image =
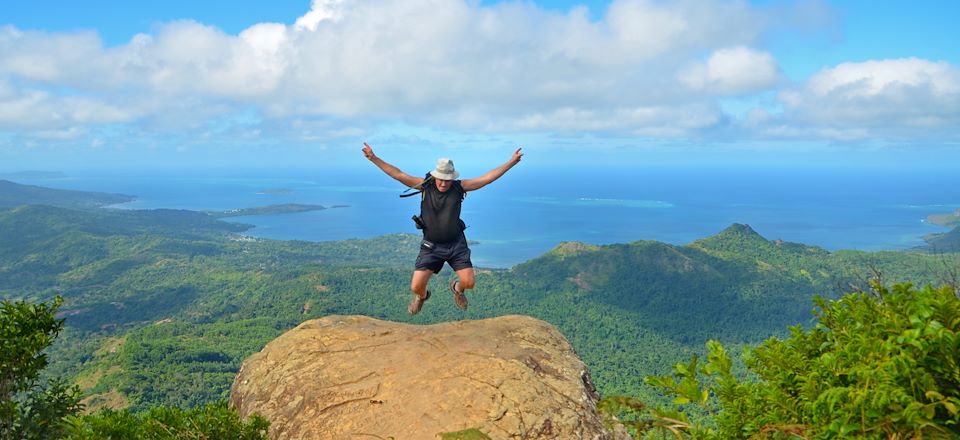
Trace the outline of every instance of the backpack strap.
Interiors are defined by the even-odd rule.
[[[418,184],[405,190],[399,197],[403,198],[406,197],[410,197],[418,194],[422,194],[423,190],[423,186],[434,179],[431,173],[427,173],[422,181]]]
[[[423,197],[423,188],[428,182],[432,182],[434,178],[431,173],[427,173],[422,181],[418,184],[405,190],[404,193],[398,196],[402,198],[409,197],[419,194]],[[467,192],[463,189],[462,185],[458,179],[454,184],[460,187],[461,195],[461,201],[466,198]]]

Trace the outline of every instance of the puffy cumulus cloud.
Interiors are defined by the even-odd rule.
[[[20,107],[31,93],[47,93],[42,98],[52,109],[79,92],[85,104],[72,103],[76,122],[95,119],[82,116],[81,108],[99,105],[106,120],[164,121],[221,116],[223,112],[254,106],[264,118],[282,120],[305,116],[327,116],[335,118],[378,118],[411,123],[463,125],[470,128],[511,127],[518,129],[615,129],[683,133],[717,120],[712,94],[746,90],[768,81],[769,62],[762,53],[743,49],[718,50],[705,65],[701,88],[683,87],[676,74],[696,55],[723,47],[739,48],[753,43],[766,21],[745,2],[718,0],[692,1],[614,0],[599,20],[592,20],[583,6],[564,13],[545,10],[529,2],[506,2],[488,6],[466,0],[314,0],[311,10],[292,24],[260,23],[234,36],[194,21],[170,22],[117,47],[105,48],[95,33],[42,33],[0,27],[0,78],[19,88],[14,97],[0,97],[0,107]],[[0,123],[9,127],[21,120],[12,110],[0,115]],[[737,55],[753,64],[750,73],[736,70]],[[38,128],[59,118],[48,115],[29,125]],[[684,115],[672,118],[643,116],[655,108],[654,113]],[[178,111],[178,117],[163,116]]]
[[[563,14],[541,9],[530,3],[513,2],[484,7],[461,1],[376,1],[339,3],[333,18],[320,22],[312,32],[294,35],[299,53],[282,94],[290,96],[289,105],[278,110],[340,114],[376,114],[388,117],[426,115],[430,118],[451,113],[483,113],[494,119],[520,118],[567,108],[583,110],[677,104],[684,105],[705,97],[679,88],[673,74],[694,54],[719,44],[741,44],[753,40],[760,31],[759,21],[744,4],[727,2],[667,3],[636,0],[613,1],[602,20],[591,21],[583,7]]]
[[[862,137],[948,134],[953,138],[957,137],[956,129],[960,122],[960,69],[948,63],[912,58],[840,64],[823,70],[795,89],[782,92],[779,97],[785,109],[782,119],[789,124],[844,133],[848,137]]]
[[[776,85],[780,80],[780,71],[775,59],[768,53],[745,47],[734,47],[720,49],[713,52],[705,62],[697,63],[689,67],[679,75],[679,80],[692,89],[720,95],[733,95],[749,93],[768,89]]]
[[[110,70],[116,67],[114,58],[107,52],[103,50],[102,42],[94,32],[85,32],[53,34],[44,32],[22,31],[10,26],[2,26],[0,30],[0,78],[16,79],[18,84],[42,84],[60,87],[72,87],[91,90],[101,90],[104,85],[111,84],[115,77]]]
[[[0,93],[0,128],[13,131],[22,130],[42,132],[51,130],[58,131],[75,128],[81,125],[119,123],[133,121],[137,115],[126,109],[106,104],[97,100],[79,96],[71,96],[61,97],[45,91],[28,91],[24,93],[15,92]],[[72,129],[70,133],[80,133]]]
[[[216,28],[202,25],[191,21],[169,23],[153,36],[139,35],[131,44],[124,48],[123,60],[130,69],[128,79],[136,81],[139,77],[147,81],[148,88],[160,94],[227,97],[242,102],[274,92],[287,67],[284,51],[287,31],[285,26],[277,24],[259,24],[245,30],[238,36],[229,36]]]
[[[524,131],[529,130],[606,131],[616,131],[645,136],[672,137],[688,135],[715,125],[722,121],[723,115],[715,105],[702,103],[688,105],[654,106],[615,109],[592,110],[573,108],[560,108],[547,113],[530,114],[509,123],[508,129]]]
[[[315,31],[318,25],[325,20],[329,20],[336,21],[341,17],[341,13],[340,9],[346,0],[313,0],[311,9],[308,13],[296,20],[294,27],[299,30],[304,30]]]

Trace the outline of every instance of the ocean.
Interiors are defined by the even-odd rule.
[[[922,235],[946,230],[924,222],[926,215],[950,212],[960,206],[960,186],[955,174],[945,170],[856,170],[797,168],[614,167],[591,169],[526,167],[523,163],[492,184],[466,196],[462,215],[472,247],[475,266],[505,268],[541,255],[563,241],[579,241],[596,244],[626,243],[639,240],[654,240],[680,245],[715,234],[733,223],[747,223],[764,237],[819,246],[827,249],[898,250],[923,245]],[[244,234],[270,239],[320,241],[371,237],[395,233],[418,233],[409,217],[418,212],[419,197],[398,198],[404,188],[374,167],[354,169],[286,170],[68,171],[66,177],[13,179],[18,182],[55,188],[122,193],[136,196],[137,200],[114,207],[121,209],[154,209],[226,210],[284,203],[344,205],[348,207],[300,213],[237,217],[227,220],[256,226]]]

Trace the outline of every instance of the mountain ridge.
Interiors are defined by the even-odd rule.
[[[136,196],[114,193],[92,192],[72,190],[63,190],[31,185],[20,184],[9,180],[0,179],[0,208],[17,206],[27,204],[42,204],[81,209],[89,209],[102,207],[108,205],[123,203],[135,200]]]

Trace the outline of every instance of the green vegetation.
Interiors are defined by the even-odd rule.
[[[490,437],[481,431],[475,428],[455,432],[441,433],[440,435],[442,440],[490,440]]]
[[[926,234],[923,239],[929,244],[922,248],[929,251],[938,253],[949,252],[960,252],[960,208],[953,212],[944,214],[931,215],[927,217],[927,222],[933,224],[949,228],[954,228],[947,232]]]
[[[928,244],[926,248],[934,252],[956,252],[960,251],[960,225],[947,232],[934,234],[929,234],[924,237]]]
[[[669,432],[678,438],[718,439],[775,438],[853,438],[876,439],[911,438],[947,439],[960,437],[960,300],[955,287],[914,289],[910,284],[898,284],[889,289],[875,281],[871,291],[850,294],[834,301],[817,299],[817,324],[808,330],[796,325],[790,329],[790,336],[784,339],[773,337],[745,353],[744,359],[754,378],[743,381],[733,373],[731,357],[719,342],[710,340],[708,362],[700,366],[697,357],[675,366],[674,375],[648,378],[648,382],[674,395],[674,408],[651,409],[636,399],[620,397],[605,400],[601,406],[607,413],[628,421],[640,438],[655,431]],[[696,423],[691,415],[709,415]]]
[[[11,302],[4,300],[0,306],[0,402],[0,439],[44,440],[60,438],[77,439],[200,439],[215,438],[252,440],[267,439],[268,421],[254,414],[246,423],[223,400],[185,411],[178,408],[156,407],[143,414],[134,414],[127,410],[116,411],[108,409],[93,414],[81,415],[80,390],[76,387],[68,387],[62,378],[56,377],[41,381],[40,373],[47,365],[46,355],[42,353],[63,328],[64,320],[55,318],[55,313],[63,301],[59,296],[50,303],[31,304],[23,301]]]
[[[246,421],[241,420],[234,409],[230,408],[224,400],[201,407],[188,410],[168,407],[158,407],[141,414],[135,414],[125,410],[119,411],[106,409],[90,415],[68,417],[65,439],[71,440],[108,439],[152,440],[209,439],[268,440],[267,432],[270,424],[263,418],[256,415],[252,416]]]
[[[50,304],[30,304],[23,302],[11,302],[4,300],[0,306],[0,439],[39,439],[58,438],[62,433],[62,418],[79,410],[79,390],[75,387],[71,388],[61,379],[40,380],[40,372],[48,365],[47,357],[43,352],[52,342],[63,327],[63,321],[54,318],[54,313],[61,303],[59,296]]]
[[[0,180],[0,207],[12,207],[30,203],[66,207],[78,209],[93,208],[132,201],[136,198],[130,195],[62,190],[46,188],[37,186],[19,184],[6,180]]]
[[[406,313],[410,273],[420,240],[416,235],[391,235],[373,239],[317,243],[255,239],[234,234],[247,227],[217,220],[206,214],[188,211],[77,210],[44,206],[21,206],[0,212],[0,298],[48,301],[60,294],[65,299],[58,317],[66,320],[65,329],[47,353],[51,362],[45,375],[70,378],[83,391],[87,408],[128,408],[138,415],[163,404],[196,409],[225,399],[241,362],[271,340],[305,320],[333,314],[361,314],[380,319],[424,324],[461,319],[478,319],[509,314],[527,314],[550,322],[560,328],[589,367],[601,395],[630,395],[652,404],[669,403],[662,391],[642,381],[645,376],[670,374],[672,365],[704,352],[704,343],[715,338],[732,350],[779,336],[791,325],[814,326],[809,305],[817,293],[867,287],[866,276],[877,270],[892,280],[921,284],[942,282],[950,268],[960,267],[960,255],[898,252],[827,251],[816,247],[766,240],[744,225],[734,225],[714,236],[681,247],[650,241],[605,246],[565,243],[540,257],[507,270],[477,270],[478,288],[471,292],[471,309],[464,314],[441,294],[413,318]],[[449,272],[442,272],[429,287],[435,292],[446,292]],[[749,374],[739,358],[732,359],[735,375]]]
[[[937,225],[945,227],[955,227],[960,226],[960,209],[956,209],[954,212],[943,214],[939,214],[931,215],[927,217],[927,222]]]
[[[328,209],[322,205],[302,204],[290,204],[277,204],[258,207],[237,209],[222,211],[208,212],[208,214],[216,218],[222,218],[259,215],[277,214],[296,213]]]

